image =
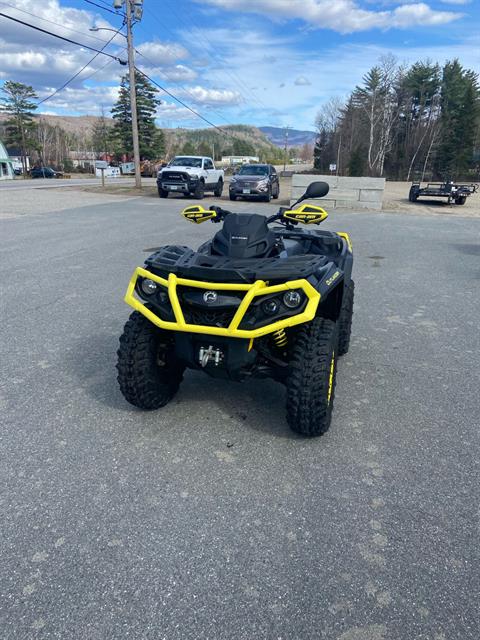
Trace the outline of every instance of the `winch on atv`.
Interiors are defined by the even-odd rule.
[[[118,378],[123,395],[132,404],[143,409],[157,409],[167,404],[177,391],[186,368],[200,370],[211,376],[239,381],[255,377],[268,377],[285,384],[287,392],[287,421],[293,430],[305,435],[320,435],[330,427],[335,390],[337,358],[349,350],[354,294],[352,245],[347,233],[298,229],[299,224],[319,224],[329,215],[320,207],[303,201],[328,194],[328,184],[314,181],[292,208],[281,208],[277,214],[267,217],[257,214],[232,213],[214,205],[208,210],[196,204],[183,210],[184,217],[197,224],[209,220],[223,225],[213,238],[195,251],[186,246],[170,245],[159,248],[133,273],[124,300],[135,310],[126,324],[118,353]]]

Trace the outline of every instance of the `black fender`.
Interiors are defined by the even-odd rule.
[[[329,262],[316,274],[318,279],[315,287],[320,293],[320,301],[317,310],[317,315],[335,321],[339,318],[342,306],[344,286],[346,275],[343,269],[342,269],[333,262]]]

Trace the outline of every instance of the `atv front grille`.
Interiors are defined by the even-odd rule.
[[[223,328],[227,328],[231,322],[238,308],[214,310],[212,309],[205,310],[183,303],[182,308],[185,320],[189,324]]]

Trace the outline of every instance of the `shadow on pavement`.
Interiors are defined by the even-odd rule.
[[[248,380],[242,383],[214,379],[200,372],[187,370],[177,395],[167,407],[158,411],[159,415],[163,413],[166,417],[175,410],[175,405],[181,404],[185,409],[190,402],[193,411],[197,411],[201,401],[201,414],[194,416],[206,421],[213,417],[216,421],[233,421],[250,429],[267,433],[284,438],[297,438],[298,436],[289,430],[285,416],[285,390],[283,386],[270,380]],[[79,381],[79,386],[96,402],[112,410],[141,415],[156,413],[142,411],[128,404],[124,399],[118,387],[116,365],[118,342],[118,335],[110,333],[89,335],[86,340],[78,341],[67,358],[66,367]]]

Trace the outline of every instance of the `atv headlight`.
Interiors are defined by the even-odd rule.
[[[303,300],[302,294],[298,291],[294,290],[290,290],[285,293],[283,297],[283,304],[290,309],[294,309],[300,306]]]
[[[140,284],[140,287],[142,291],[145,295],[151,295],[155,293],[157,291],[158,287],[157,283],[150,279],[143,279]]]
[[[267,315],[274,315],[277,313],[279,309],[279,305],[277,300],[275,299],[268,299],[263,302],[261,306],[263,312]]]

